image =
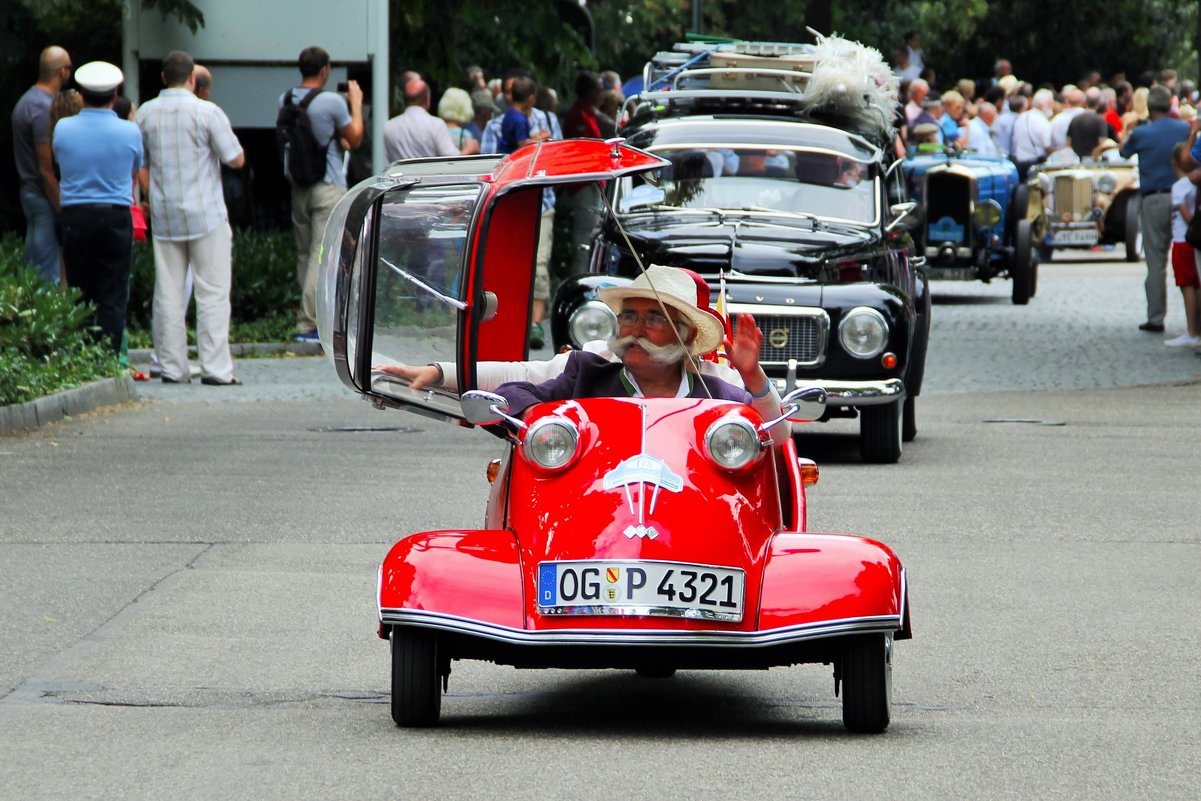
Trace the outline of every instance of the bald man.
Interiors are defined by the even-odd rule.
[[[62,89],[71,76],[72,64],[67,51],[56,45],[42,51],[39,61],[38,80],[18,101],[12,112],[13,152],[20,183],[20,203],[27,221],[24,251],[26,261],[34,265],[39,276],[48,283],[59,283],[61,266],[55,228],[60,199],[59,182],[54,173],[49,128],[49,112],[53,96]]]
[[[451,138],[445,122],[429,113],[430,103],[430,91],[428,85],[419,77],[412,77],[404,85],[404,99],[406,107],[403,113],[389,120],[385,126],[384,133],[385,156],[388,162],[407,159],[459,155],[460,151]]]
[[[211,101],[213,80],[212,75],[208,68],[199,64],[195,64],[193,69],[194,87],[194,92],[195,96],[203,100]]]

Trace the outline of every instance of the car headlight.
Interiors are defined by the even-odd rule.
[[[563,417],[552,415],[536,420],[527,430],[523,442],[524,452],[534,464],[545,469],[552,470],[563,468],[573,460],[577,452],[579,440],[578,429],[571,421]]]
[[[1037,181],[1044,194],[1049,195],[1052,193],[1053,186],[1053,182],[1050,176],[1045,173],[1040,172],[1036,176]]]
[[[1098,191],[1108,194],[1113,192],[1117,186],[1117,179],[1116,174],[1106,171],[1099,174],[1095,180],[1095,184]]]
[[[711,460],[721,467],[728,470],[739,470],[753,463],[761,455],[763,447],[758,430],[746,419],[736,416],[722,418],[712,424],[706,432],[704,440],[706,451]]]
[[[874,309],[866,307],[858,307],[851,310],[842,320],[839,325],[839,339],[844,349],[853,356],[860,358],[872,358],[881,352],[887,344],[889,332],[889,326],[881,313]]]
[[[595,340],[608,340],[617,334],[617,323],[615,315],[607,305],[597,300],[589,300],[572,313],[569,319],[569,333],[576,347],[581,347],[587,342]]]
[[[991,228],[1001,221],[1002,211],[1000,204],[996,200],[988,199],[976,205],[973,211],[973,216],[976,224],[981,227]]]

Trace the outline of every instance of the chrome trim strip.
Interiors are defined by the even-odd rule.
[[[721,631],[688,631],[653,629],[641,630],[606,629],[602,630],[568,629],[541,631],[520,630],[455,616],[414,609],[380,609],[380,621],[385,624],[409,625],[493,640],[514,645],[533,646],[612,646],[617,645],[757,648],[801,642],[854,633],[893,633],[901,628],[901,615],[887,615],[827,621],[755,632]]]
[[[860,406],[881,405],[904,399],[907,394],[903,381],[899,379],[890,379],[856,382],[817,379],[813,380],[805,379],[797,385],[821,387],[828,395],[827,406]],[[794,387],[787,387],[786,379],[772,378],[781,394],[786,394]]]

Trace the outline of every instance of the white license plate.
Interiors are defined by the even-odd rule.
[[[545,615],[576,615],[665,616],[731,621],[742,621],[745,573],[739,569],[686,563],[636,560],[543,561],[538,567],[538,611]]]
[[[1085,229],[1067,229],[1054,232],[1052,242],[1053,245],[1091,245],[1096,244],[1099,239],[1099,235],[1095,228],[1089,228]]]

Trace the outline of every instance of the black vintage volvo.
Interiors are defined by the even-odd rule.
[[[752,313],[765,335],[760,362],[784,393],[799,381],[822,385],[829,393],[827,417],[859,417],[861,456],[870,462],[893,463],[916,433],[915,401],[921,389],[929,327],[930,299],[907,228],[913,208],[892,142],[891,110],[874,109],[860,96],[856,107],[817,97],[822,61],[812,48],[739,42],[726,45],[682,45],[650,62],[644,77],[649,90],[630,101],[631,119],[622,131],[630,144],[670,160],[658,175],[623,178],[610,184],[588,274],[569,278],[556,293],[551,327],[556,346],[580,347],[588,340],[608,338],[617,327],[610,310],[594,298],[596,289],[630,280],[643,266],[655,263],[692,269],[704,278],[727,314]]]

